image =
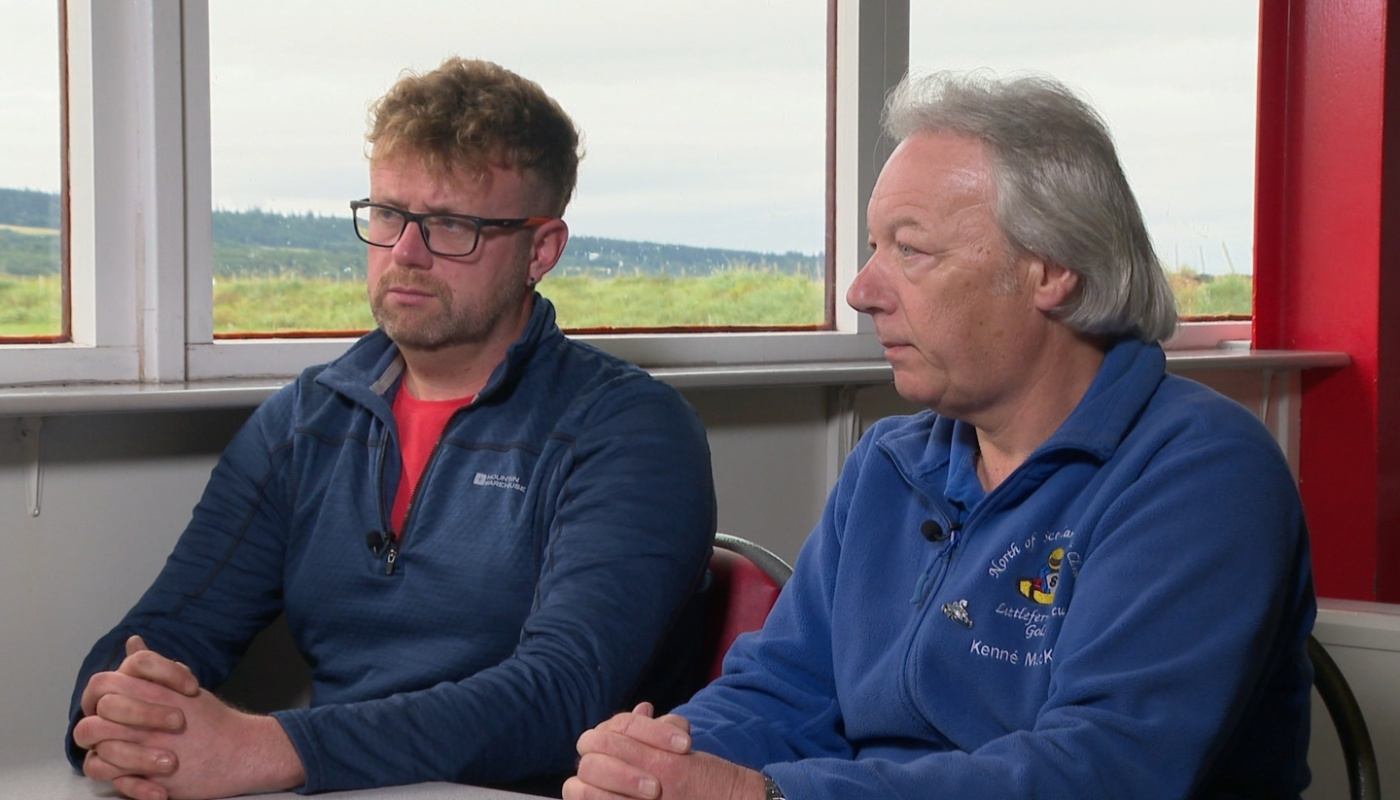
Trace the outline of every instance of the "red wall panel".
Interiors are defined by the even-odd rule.
[[[1255,343],[1257,347],[1340,350],[1352,356],[1349,368],[1304,373],[1299,480],[1311,530],[1319,595],[1400,602],[1400,527],[1400,487],[1396,468],[1400,453],[1396,424],[1400,360],[1394,342],[1400,308],[1394,265],[1397,250],[1395,218],[1397,194],[1394,100],[1397,92],[1385,0],[1266,0],[1262,5],[1256,261]]]

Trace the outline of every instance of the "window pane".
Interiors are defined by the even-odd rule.
[[[1184,315],[1250,315],[1253,250],[1254,161],[1259,6],[1255,3],[1181,0],[1169,3],[1111,3],[1100,0],[1066,0],[1054,3],[1027,3],[1020,0],[989,0],[981,3],[911,2],[911,68],[916,74],[938,69],[963,70],[986,67],[1001,75],[1019,71],[1041,72],[1062,80],[1091,102],[1106,120]]]
[[[407,68],[425,72],[452,54],[489,59],[538,82],[567,110],[584,134],[586,152],[575,197],[566,215],[572,234],[566,254],[539,289],[554,300],[564,327],[825,325],[826,4],[792,0],[757,4],[733,0],[683,6],[638,1],[595,4],[530,1],[496,4],[427,0],[394,4],[391,24],[385,21],[382,3],[303,4],[261,1],[210,3],[212,165],[216,334],[287,329],[364,329],[372,324],[364,297],[364,246],[353,235],[347,203],[368,193],[363,139],[367,107]]]
[[[63,335],[63,280],[60,202],[61,152],[59,14],[57,4],[19,0],[0,0],[0,87],[0,130],[4,131],[4,147],[0,147],[0,339],[58,338]]]

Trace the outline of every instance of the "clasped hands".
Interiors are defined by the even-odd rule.
[[[84,689],[80,703],[83,716],[72,731],[75,744],[87,750],[82,772],[91,779],[111,783],[118,792],[136,800],[193,800],[291,788],[305,780],[294,749],[276,719],[237,711],[203,688],[187,666],[150,650],[138,635],[126,641],[126,656],[117,670],[93,674]]]
[[[674,714],[654,719],[650,703],[641,703],[631,712],[618,714],[581,735],[576,745],[580,756],[577,774],[563,785],[563,800],[763,800],[764,782],[761,774],[710,754],[692,751],[688,720]]]

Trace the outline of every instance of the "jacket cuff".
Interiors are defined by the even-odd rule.
[[[65,754],[68,761],[75,770],[81,771],[83,762],[85,758],[86,750],[76,745],[74,741],[74,728],[81,717],[75,716],[70,718],[65,737]]]
[[[781,762],[766,765],[761,769],[762,774],[772,779],[789,800],[800,800],[804,798],[813,798],[819,796],[810,782],[808,774],[797,762]]]
[[[306,709],[294,709],[274,712],[270,715],[280,724],[291,742],[302,765],[306,782],[295,790],[298,794],[308,794],[324,791],[325,781],[323,766],[313,729],[308,723]]]

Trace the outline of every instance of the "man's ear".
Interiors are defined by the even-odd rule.
[[[1043,312],[1049,312],[1061,307],[1071,298],[1078,287],[1079,274],[1061,265],[1036,258],[1036,264],[1032,264],[1032,272],[1037,278],[1034,288],[1033,301],[1037,309]]]
[[[561,219],[553,219],[536,227],[533,231],[528,276],[531,285],[538,283],[556,264],[563,252],[569,236],[568,225]]]

